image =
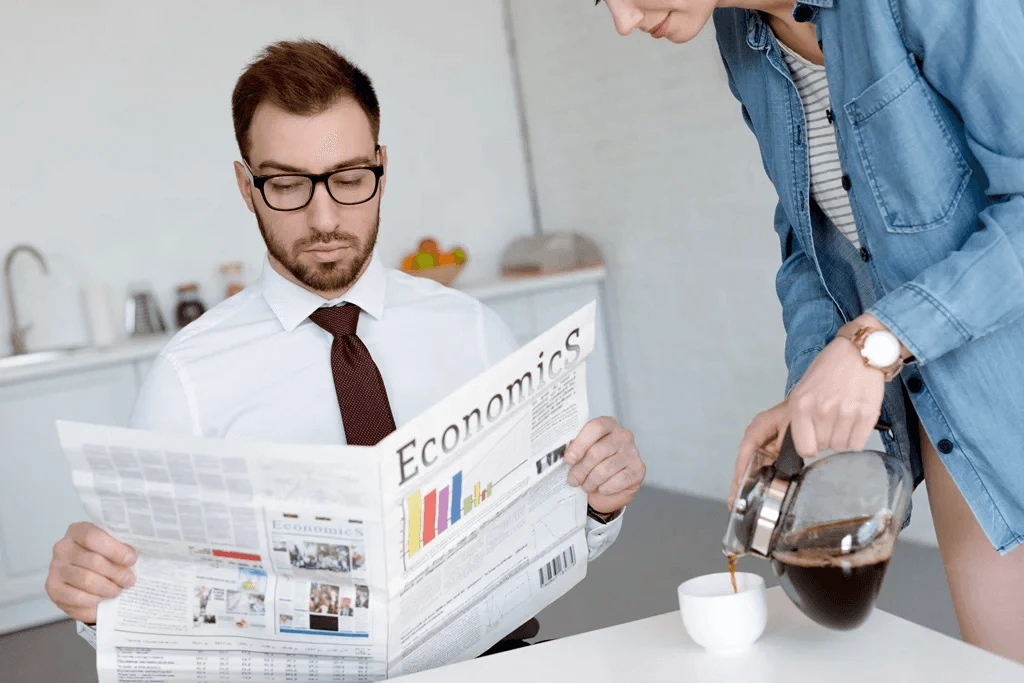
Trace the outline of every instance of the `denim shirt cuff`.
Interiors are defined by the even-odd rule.
[[[941,301],[913,282],[908,282],[881,298],[868,312],[894,333],[913,355],[917,363],[924,364],[934,360],[970,341],[970,335],[966,328]]]

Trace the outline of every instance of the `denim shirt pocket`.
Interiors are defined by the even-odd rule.
[[[843,106],[850,122],[858,153],[887,231],[894,233],[916,233],[938,227],[953,213],[969,183],[972,171],[940,108],[936,96],[924,79],[913,57],[908,58]]]

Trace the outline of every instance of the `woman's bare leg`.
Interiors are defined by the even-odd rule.
[[[1024,547],[1020,547],[1001,557],[992,546],[922,428],[921,432],[922,456],[927,490],[941,556],[962,638],[966,642],[999,655],[1024,663]]]

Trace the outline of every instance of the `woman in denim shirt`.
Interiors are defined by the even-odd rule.
[[[759,144],[763,165],[779,196],[774,221],[782,255],[776,283],[787,334],[785,357],[789,371],[785,401],[754,418],[740,447],[737,476],[756,447],[776,448],[788,424],[800,454],[864,448],[879,419],[892,425],[883,435],[886,448],[909,463],[916,485],[926,480],[940,549],[961,633],[965,641],[1024,663],[1024,511],[1024,36],[1024,2],[1013,0],[605,0],[620,34],[641,30],[679,44],[691,40],[713,17],[720,53],[743,118]]]

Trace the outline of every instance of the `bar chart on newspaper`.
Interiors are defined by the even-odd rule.
[[[531,463],[529,459],[529,412],[524,412],[501,434],[490,435],[490,447],[485,457],[477,457],[472,467],[457,469],[442,479],[437,479],[406,496],[404,503],[403,559],[407,568],[430,550],[434,542],[458,531],[468,518],[474,517],[474,512],[484,506],[501,505],[523,489],[529,479]]]

